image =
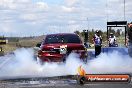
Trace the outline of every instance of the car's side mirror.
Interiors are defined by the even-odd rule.
[[[38,47],[40,48],[41,44],[42,43],[39,43],[35,46]]]

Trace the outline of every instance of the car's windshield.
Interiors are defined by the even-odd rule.
[[[59,43],[81,43],[80,38],[76,35],[68,34],[66,35],[51,35],[47,36],[45,40],[45,44]]]

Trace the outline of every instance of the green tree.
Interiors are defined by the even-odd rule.
[[[79,35],[80,35],[80,33],[77,29],[74,33],[75,33]]]

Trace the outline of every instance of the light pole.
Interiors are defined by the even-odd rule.
[[[88,31],[89,29],[89,19],[87,17],[88,27]]]
[[[125,2],[126,4],[125,0],[124,1],[124,22],[126,20],[125,13]]]

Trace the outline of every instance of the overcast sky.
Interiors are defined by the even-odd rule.
[[[76,30],[82,31],[84,29],[97,29],[106,30],[106,23],[107,21],[124,20],[124,0],[0,0],[0,35],[11,36],[34,36],[39,35],[52,33],[67,32],[73,32]],[[126,2],[126,19],[128,22],[132,21],[132,0],[125,0]]]

